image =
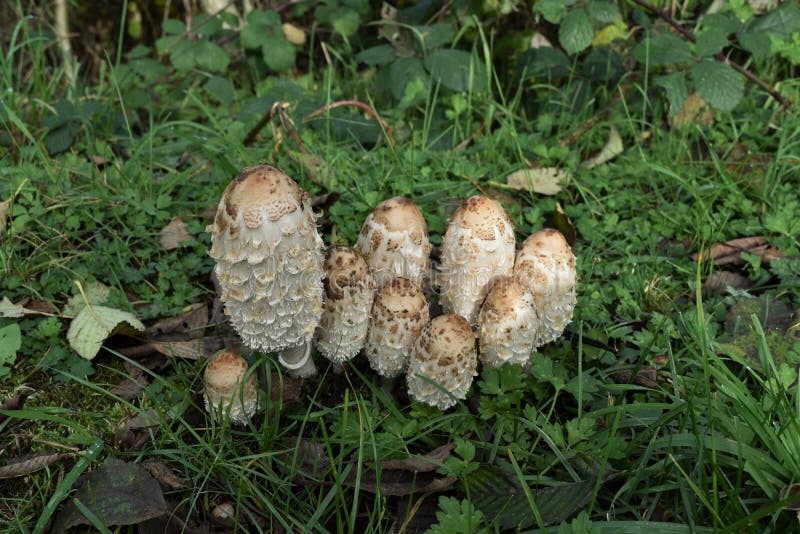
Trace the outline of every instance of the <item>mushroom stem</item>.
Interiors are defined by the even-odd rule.
[[[317,374],[317,369],[311,357],[311,342],[306,343],[279,351],[278,356],[279,362],[286,368],[289,376],[293,378],[307,378]]]

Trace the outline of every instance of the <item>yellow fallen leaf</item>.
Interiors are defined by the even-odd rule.
[[[7,215],[10,205],[9,199],[4,201],[0,202],[0,233],[4,231],[7,225]]]
[[[282,26],[283,33],[287,40],[293,44],[303,46],[306,42],[306,32],[302,29],[290,23],[284,23]]]
[[[629,31],[625,22],[618,18],[617,20],[597,31],[594,35],[592,42],[592,47],[606,46],[611,44],[616,40],[627,40],[629,35]]]
[[[618,129],[613,125],[611,125],[609,136],[606,143],[599,153],[583,162],[581,165],[586,168],[591,169],[611,160],[624,151],[624,146]]]
[[[538,168],[518,170],[508,175],[507,180],[507,185],[513,189],[531,191],[544,195],[551,196],[560,192],[565,184],[572,178],[569,172],[555,167],[540,167]]]
[[[192,236],[188,233],[186,223],[182,221],[179,217],[174,217],[161,231],[159,241],[162,247],[166,250],[172,250],[180,247],[182,243],[192,238]]]

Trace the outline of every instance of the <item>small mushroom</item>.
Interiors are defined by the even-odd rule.
[[[358,253],[348,247],[337,246],[329,248],[324,265],[325,276],[324,283],[324,296],[322,317],[315,336],[315,343],[320,353],[335,363],[342,363],[351,359],[363,348],[367,334],[374,292],[374,283],[364,258]]]
[[[293,377],[312,376],[316,371],[310,356],[311,340],[322,311],[323,243],[318,233],[308,194],[281,170],[268,165],[257,165],[244,169],[226,188],[219,203],[214,223],[206,229],[212,233],[210,256],[216,260],[215,272],[221,287],[221,298],[232,325],[248,347],[268,352],[279,351],[279,359]]]
[[[232,423],[244,425],[256,412],[258,408],[257,389],[257,382],[254,374],[248,374],[249,366],[246,360],[233,351],[225,350],[212,357],[205,368],[204,377],[204,401],[206,410],[210,413],[221,423],[228,416]]]
[[[451,218],[442,241],[440,272],[438,281],[441,289],[441,303],[446,312],[464,316],[471,324],[476,325],[480,306],[493,279],[510,274],[513,266],[515,247],[515,239],[512,222],[501,205],[489,197],[477,195],[465,200],[455,212]]]
[[[365,348],[365,353],[369,360],[371,366],[379,375],[389,378],[400,375],[405,371],[413,342],[423,327],[429,321],[429,310],[427,301],[421,288],[409,279],[399,277],[391,279],[375,294]]]
[[[477,372],[477,358],[475,346],[475,336],[468,322],[462,315],[448,314],[436,317],[422,329],[414,344],[409,363],[407,375],[408,394],[413,399],[444,410],[456,404],[457,400],[464,400]]]
[[[520,283],[512,275],[495,280],[481,308],[479,316],[479,361],[495,368],[507,363],[526,365],[533,350],[539,329],[539,321],[534,304],[533,295]]]
[[[514,277],[532,293],[540,324],[539,332],[535,343],[537,347],[555,340],[562,334],[567,324],[571,321],[576,303],[576,259],[569,245],[563,235],[555,229],[544,229],[531,235],[525,240],[516,257],[514,268]]]
[[[366,258],[376,283],[376,288],[380,289],[389,279],[396,277],[405,277],[422,286],[429,268],[431,247],[428,237],[427,225],[421,211],[413,201],[404,197],[394,197],[380,203],[368,216],[362,226],[355,248]]]

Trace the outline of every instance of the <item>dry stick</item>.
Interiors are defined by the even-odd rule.
[[[306,122],[332,109],[344,106],[353,106],[357,107],[365,112],[379,124],[386,134],[388,140],[391,147],[394,148],[395,142],[391,132],[391,129],[388,123],[380,117],[372,107],[360,101],[350,99],[352,100],[344,100],[333,102],[322,107],[308,115],[303,117],[302,121]]]
[[[780,103],[782,107],[787,109],[791,107],[792,103],[784,97],[774,88],[756,76],[747,69],[734,61],[726,57],[722,52],[718,52],[714,57],[719,61],[728,65],[740,73],[767,92],[776,100]],[[632,0],[637,4],[653,12],[659,17],[692,42],[696,42],[696,36],[688,29],[679,23],[667,12],[642,0]]]

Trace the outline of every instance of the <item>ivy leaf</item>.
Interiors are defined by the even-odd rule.
[[[669,116],[673,117],[681,110],[688,95],[688,91],[685,78],[683,72],[676,72],[668,75],[657,77],[655,80],[656,85],[664,89],[669,103]]]
[[[586,12],[582,9],[575,9],[567,14],[562,21],[559,30],[559,42],[567,53],[571,55],[581,51],[588,47],[592,43],[593,30]]]
[[[691,58],[691,50],[689,45],[686,41],[668,33],[648,37],[633,49],[632,55],[641,63],[651,66],[669,65],[684,62]]]
[[[711,60],[703,60],[692,67],[691,73],[701,97],[713,107],[722,111],[731,111],[741,99],[743,95],[745,82],[743,77],[726,64]]]

